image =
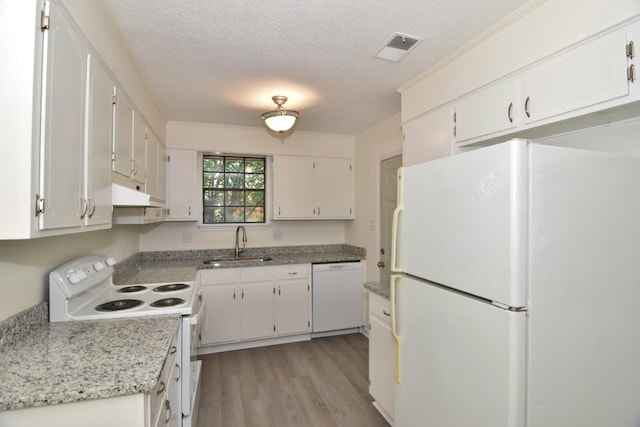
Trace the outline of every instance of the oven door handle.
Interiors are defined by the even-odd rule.
[[[194,314],[196,315],[192,315],[190,320],[192,325],[196,325],[200,322],[204,322],[204,317],[205,309],[204,311],[205,303],[204,296],[202,292],[203,291],[198,291],[196,298],[198,298],[200,302],[200,304],[197,313]]]

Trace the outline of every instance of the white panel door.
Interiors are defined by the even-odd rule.
[[[170,161],[168,163],[168,186],[169,206],[168,217],[172,220],[182,220],[193,221],[197,219],[196,208],[199,203],[196,197],[199,192],[197,174],[198,167],[197,162],[198,156],[196,151],[184,150],[171,150],[168,152]]]
[[[314,184],[315,204],[315,213],[318,218],[347,218],[351,217],[352,211],[352,178],[353,174],[352,169],[352,160],[348,159],[328,158],[318,158],[314,160],[315,174]]]
[[[274,219],[289,219],[314,218],[314,178],[313,159],[307,158],[276,156],[274,160],[274,182],[273,186],[274,196]]]
[[[83,222],[81,216],[86,207],[83,190],[83,169],[84,129],[86,102],[86,76],[88,52],[82,41],[55,4],[51,4],[50,13],[50,28],[47,33],[43,97],[43,133],[41,151],[40,195],[44,200],[44,212],[40,217],[40,229],[50,229],[81,226]]]
[[[132,103],[127,97],[122,90],[118,90],[115,107],[114,128],[113,171],[128,178],[132,178],[133,166],[133,119],[134,111]]]
[[[401,180],[401,198],[402,210],[399,216],[398,243],[398,267],[401,271],[478,296],[515,307],[526,306],[526,296],[527,178],[527,142],[520,139],[508,142],[404,168]]]
[[[206,309],[205,320],[201,330],[201,346],[234,341],[238,340],[240,336],[238,302],[238,297],[235,284],[225,285],[201,286]]]
[[[533,67],[523,75],[523,88],[521,116],[525,124],[532,123],[627,95],[629,91],[626,72],[627,60],[625,52],[626,34],[622,31],[617,31],[585,44]]]
[[[112,96],[114,88],[114,84],[104,67],[95,58],[91,56],[90,67],[89,84],[88,123],[85,179],[86,187],[86,198],[88,202],[88,211],[84,219],[87,225],[110,224],[112,218],[111,157],[113,138],[113,109]]]
[[[275,334],[274,299],[274,287],[272,283],[259,283],[257,284],[242,284],[239,289],[240,295],[241,338],[246,340],[271,337]]]
[[[457,101],[454,106],[454,140],[458,143],[471,139],[490,135],[499,132],[516,128],[518,124],[517,92],[519,81],[515,79],[508,79],[477,91]]]
[[[141,189],[146,191],[144,186],[145,182],[146,165],[145,156],[147,129],[146,125],[142,116],[138,111],[133,111],[133,144],[132,148],[133,164],[133,168],[132,177],[135,182],[139,184]]]
[[[276,333],[279,335],[284,335],[296,333],[304,333],[310,331],[310,293],[308,280],[290,280],[286,281],[282,281],[277,285],[276,312]]]
[[[638,338],[640,287],[640,202],[637,187],[640,182],[640,158],[537,145],[532,147],[532,188],[530,332],[528,414],[528,427],[561,427],[640,426],[640,371],[637,364],[640,359],[640,342]]]
[[[397,281],[396,307],[398,331],[402,342],[399,368],[400,382],[396,384],[395,403],[395,427],[524,427],[526,322],[526,314],[501,309],[483,301],[409,278],[402,278]]]
[[[451,106],[446,106],[426,113],[403,124],[403,166],[408,166],[452,155],[451,116]]]

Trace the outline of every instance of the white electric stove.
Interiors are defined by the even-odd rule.
[[[50,272],[49,279],[49,314],[51,322],[99,319],[106,319],[175,314],[182,316],[180,338],[181,366],[188,366],[192,369],[184,369],[181,378],[181,402],[183,418],[183,427],[196,425],[198,388],[201,362],[196,360],[197,349],[204,310],[204,303],[197,281],[113,285],[114,258],[103,255],[88,255],[71,260]]]

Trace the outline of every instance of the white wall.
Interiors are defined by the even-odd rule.
[[[114,230],[108,230],[62,236],[20,241],[0,241],[0,271],[2,271],[2,280],[0,280],[0,321],[38,304],[48,300],[48,275],[49,271],[61,264],[75,257],[88,254],[104,253],[115,257],[121,260],[139,251],[137,230],[114,226]]]
[[[261,126],[249,127],[179,122],[169,122],[167,126],[167,144],[169,148],[191,149],[203,152],[218,152],[232,154],[273,155],[306,155],[354,158],[354,137],[345,135],[323,134],[294,131],[291,135],[283,140],[273,136],[261,125],[261,119],[256,116],[256,122]],[[173,222],[143,228],[140,237],[140,247],[142,251],[215,249],[233,248],[235,241],[235,226],[207,227],[199,228],[196,222]],[[345,225],[351,221],[274,221],[265,225],[245,225],[248,237],[247,248],[255,247],[345,243]],[[188,243],[184,241],[185,232],[193,237],[193,241]]]
[[[367,258],[365,277],[365,281],[375,281],[379,279],[379,270],[376,264],[378,260],[379,242],[379,165],[381,160],[401,154],[402,142],[402,132],[400,122],[400,112],[379,123],[355,137],[356,161],[356,219],[346,225],[346,239],[347,243],[366,248]],[[375,230],[371,229],[370,224],[372,220],[375,224]]]

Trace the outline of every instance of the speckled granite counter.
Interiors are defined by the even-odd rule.
[[[364,285],[365,288],[387,299],[391,298],[390,297],[390,283],[372,282],[366,282]]]
[[[194,281],[198,270],[207,269],[233,268],[275,265],[359,261],[365,258],[366,251],[362,248],[343,244],[336,245],[319,245],[254,248],[248,248],[240,255],[240,261],[219,266],[208,265],[204,263],[206,260],[223,258],[228,259],[234,258],[233,249],[147,252],[141,252],[118,263],[114,275],[114,283],[118,285],[183,281]],[[258,262],[254,259],[266,257],[272,258],[267,261]]]
[[[144,317],[124,319],[47,323],[45,314],[45,322],[38,325],[32,325],[20,336],[12,333],[13,339],[0,342],[0,411],[36,406],[111,397],[150,391],[154,388],[168,352],[172,338],[179,324],[179,316]],[[12,318],[0,323],[7,325],[13,323]],[[31,310],[42,310],[39,306]],[[28,315],[21,313],[17,317]]]

